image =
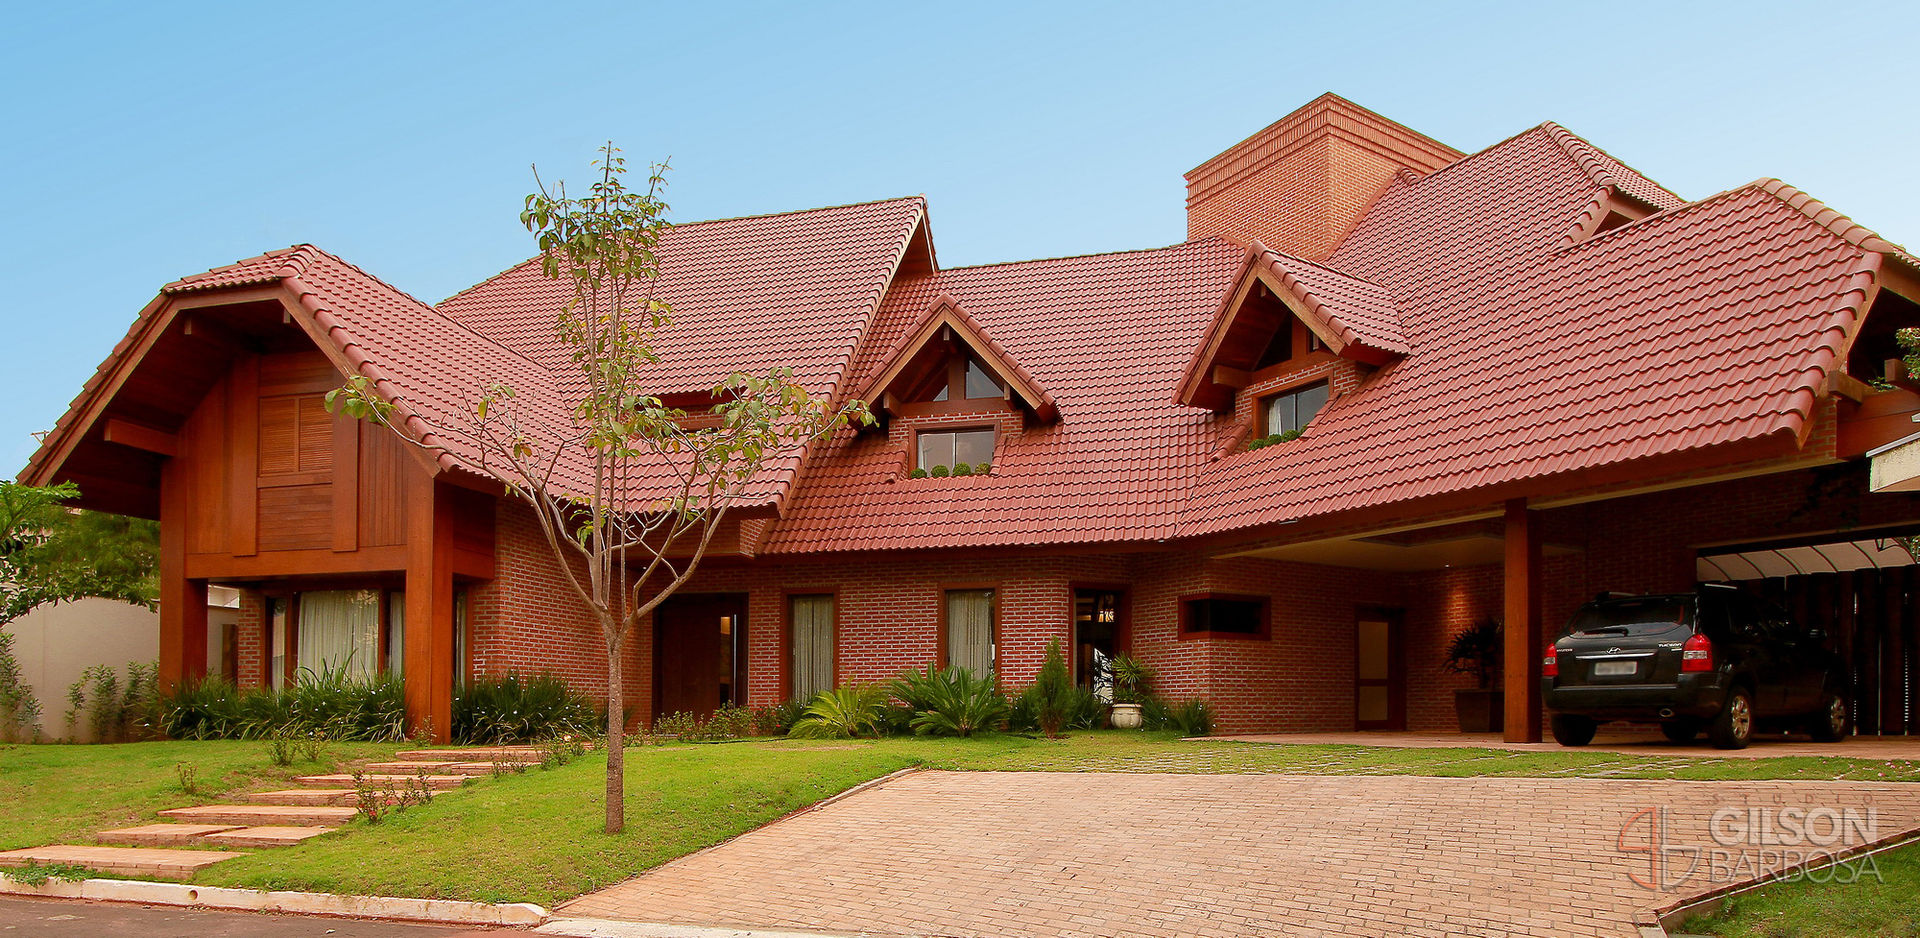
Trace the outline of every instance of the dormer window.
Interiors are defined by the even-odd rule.
[[[951,396],[951,388],[957,385],[963,389],[967,400],[997,400],[1005,398],[1006,392],[999,380],[995,377],[979,362],[969,358],[962,359],[956,356],[939,373],[945,375],[944,380],[939,381],[937,393],[925,399],[936,402],[948,401]]]
[[[1319,382],[1295,387],[1261,399],[1259,405],[1260,424],[1256,438],[1249,443],[1249,448],[1254,449],[1297,438],[1327,403],[1330,391],[1328,381]]]
[[[917,435],[915,476],[922,474],[938,476],[983,474],[991,469],[996,433],[991,427],[961,430],[920,431]]]

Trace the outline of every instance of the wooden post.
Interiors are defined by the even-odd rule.
[[[159,589],[160,638],[157,680],[162,691],[172,690],[180,681],[204,677],[207,667],[207,583],[203,580],[189,580],[186,575],[187,529],[193,515],[188,482],[173,459],[165,462],[161,470]]]
[[[1537,513],[1528,509],[1524,499],[1512,499],[1505,505],[1504,548],[1505,585],[1504,740],[1510,742],[1539,742],[1542,738],[1542,712],[1540,690],[1540,666],[1544,641],[1542,626],[1542,564]]]
[[[435,744],[450,741],[453,680],[453,628],[454,620],[452,500],[440,490],[434,478],[421,470],[407,473],[407,555],[403,669],[407,708],[414,731],[429,727]]]

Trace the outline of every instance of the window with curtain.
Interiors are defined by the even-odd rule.
[[[993,672],[995,653],[994,591],[990,589],[947,590],[946,596],[947,614],[946,634],[948,665],[966,668],[978,676],[985,677]]]
[[[823,691],[832,689],[834,678],[833,656],[834,644],[834,599],[830,594],[794,595],[789,600],[791,699],[806,701]]]
[[[375,590],[336,590],[299,593],[296,664],[301,671],[317,675],[330,671],[344,671],[349,677],[370,677],[378,673],[382,632],[380,618],[380,593]]]
[[[388,595],[388,614],[385,641],[387,672],[397,677],[404,677],[405,619],[405,592],[396,590]]]

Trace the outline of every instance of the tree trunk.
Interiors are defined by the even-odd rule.
[[[608,640],[607,744],[605,790],[605,834],[618,834],[624,830],[624,697],[622,663],[622,642],[617,635]]]

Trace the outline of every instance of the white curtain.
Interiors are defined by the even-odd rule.
[[[354,677],[370,677],[378,672],[380,631],[378,592],[371,590],[306,592],[299,594],[296,664],[300,671],[320,674],[328,670],[343,671]]]
[[[388,631],[386,639],[387,655],[387,672],[396,677],[402,677],[404,673],[405,599],[405,592],[392,592],[388,599],[389,617]]]
[[[993,590],[955,590],[947,592],[948,665],[969,669],[975,676],[986,677],[993,672],[994,652]]]
[[[818,694],[833,687],[834,606],[832,595],[800,595],[790,599],[791,643],[791,658],[790,667],[792,700],[806,701]]]

